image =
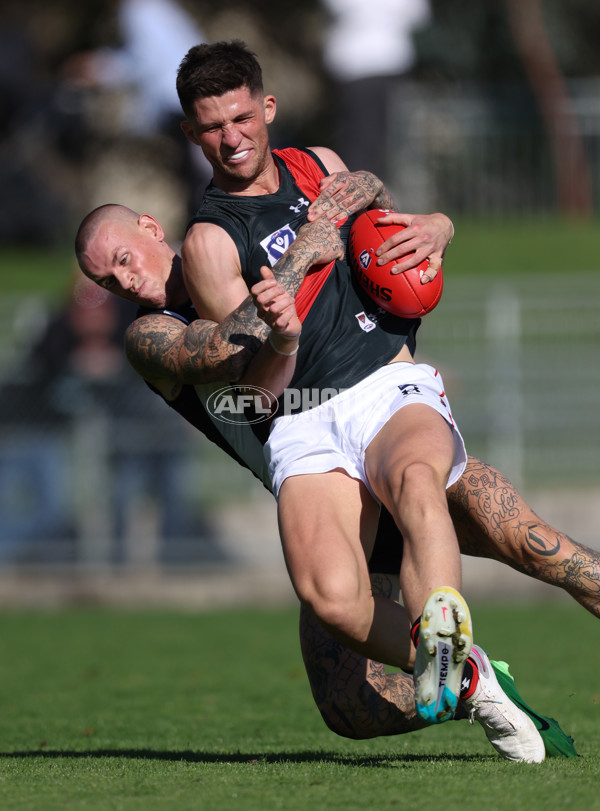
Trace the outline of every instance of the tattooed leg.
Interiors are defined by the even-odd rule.
[[[326,724],[333,732],[345,737],[360,739],[411,732],[426,726],[415,712],[413,677],[403,673],[386,673],[384,665],[357,654],[329,635],[307,609],[302,606],[300,617],[300,637],[302,653],[314,699]],[[398,592],[398,579],[385,575],[372,575],[373,593],[390,597]]]
[[[492,466],[470,456],[462,478],[448,490],[448,502],[462,553],[473,556],[491,558],[507,564],[519,571],[544,582],[561,587],[590,612],[600,618],[600,552],[581,545],[543,521],[525,502],[509,480]]]
[[[463,477],[448,491],[449,506],[463,554],[494,559],[532,577],[564,589],[593,614],[600,617],[600,553],[579,544],[546,523],[532,511],[508,479],[495,469],[480,460],[470,457]],[[342,736],[358,739],[411,732],[426,726],[415,713],[413,678],[403,673],[387,673],[383,665],[353,652],[331,637],[306,609],[302,608],[300,618],[301,648],[314,699],[328,728]],[[372,575],[373,592],[390,597],[398,594],[398,579],[385,575]]]

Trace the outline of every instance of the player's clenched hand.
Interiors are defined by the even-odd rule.
[[[272,330],[283,338],[291,340],[297,340],[301,334],[302,326],[296,312],[294,299],[277,281],[270,268],[263,266],[261,272],[263,280],[253,285],[250,291],[257,310],[258,315]]]
[[[440,268],[445,251],[454,233],[452,222],[446,215],[439,213],[427,215],[413,215],[394,212],[390,212],[378,219],[385,224],[400,224],[406,226],[403,230],[392,236],[377,249],[378,265],[397,260],[391,272],[398,273],[417,266],[425,259],[429,257],[429,268],[421,279],[424,283],[433,279]]]
[[[320,181],[320,194],[308,209],[308,218],[310,222],[323,215],[332,221],[342,220],[355,213],[369,207],[382,191],[384,187],[382,182],[372,173],[365,171],[350,172],[346,170],[328,175]]]

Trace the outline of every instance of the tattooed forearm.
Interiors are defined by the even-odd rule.
[[[220,324],[200,319],[187,326],[178,320],[161,314],[153,314],[137,319],[127,330],[125,345],[127,358],[135,370],[145,379],[151,381],[172,381],[174,389],[181,384],[192,384],[222,380],[236,381],[242,374],[245,368],[264,341],[268,332],[268,326],[257,318],[253,300],[249,297]]]
[[[273,267],[273,271],[278,281],[286,290],[289,294],[295,297],[308,270],[315,265],[328,263],[343,256],[344,250],[337,225],[328,220],[324,218],[303,225],[299,230],[297,238]]]
[[[211,337],[207,336],[199,355],[195,356],[191,354],[194,349],[194,339],[186,334],[187,352],[182,364],[188,375],[196,374],[195,369],[203,368],[204,380],[220,380],[237,381],[243,374],[248,364],[266,340],[269,330],[265,322],[258,318],[255,306],[250,296],[218,325],[212,325]],[[193,322],[192,327],[198,322]]]
[[[358,171],[350,173],[340,173],[330,188],[330,194],[335,198],[345,194],[344,204],[347,214],[353,214],[369,207],[387,208],[396,210],[391,196],[380,179],[370,172],[366,171]]]
[[[128,328],[125,338],[125,349],[127,358],[135,370],[144,378],[148,380],[167,379],[177,380],[179,376],[179,350],[183,334],[185,330],[185,325],[175,319],[165,316],[160,316],[152,314],[137,319]]]
[[[379,208],[394,211],[398,210],[397,206],[389,191],[380,179],[372,173],[367,171],[357,171],[350,173],[340,173],[328,191],[334,199],[345,193],[344,205],[348,214],[352,214],[367,208]]]
[[[393,211],[398,211],[398,207],[395,201],[386,187],[384,185],[381,191],[374,199],[372,206],[374,208],[378,208]]]
[[[305,276],[306,272],[311,265],[316,263],[318,258],[318,253],[314,247],[297,239],[288,250],[278,261],[273,269],[274,274],[279,282],[289,294],[295,297]]]
[[[395,203],[380,179],[370,172],[366,171],[340,171],[327,177],[321,192],[309,209],[309,218],[313,220],[323,215],[331,221],[355,214],[367,208],[376,207],[392,210],[397,210]]]

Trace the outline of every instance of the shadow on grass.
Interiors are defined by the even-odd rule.
[[[403,754],[355,756],[329,752],[311,751],[292,753],[223,753],[185,750],[179,751],[165,751],[146,749],[132,749],[60,750],[37,749],[24,751],[0,752],[0,759],[14,759],[33,758],[56,759],[117,758],[172,761],[206,764],[222,764],[229,763],[253,765],[266,764],[297,764],[325,762],[347,766],[372,767],[384,767],[399,763],[439,761],[466,762],[471,763],[496,759],[492,754],[488,756],[444,753],[432,754]]]

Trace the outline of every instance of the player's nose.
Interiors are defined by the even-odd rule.
[[[234,126],[231,125],[224,128],[222,134],[222,140],[225,145],[230,148],[236,148],[240,143],[242,139],[242,136],[239,130]]]
[[[129,291],[136,292],[135,287],[135,278],[133,272],[128,268],[124,267],[119,269],[114,273],[122,289]]]

